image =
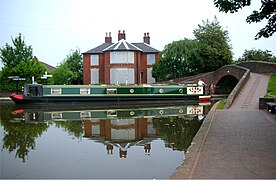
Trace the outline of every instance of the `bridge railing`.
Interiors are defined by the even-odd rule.
[[[232,104],[237,96],[238,96],[239,93],[246,83],[250,77],[250,70],[246,68],[243,68],[247,70],[246,71],[235,87],[230,94],[227,99],[227,101],[224,107],[224,109],[229,109]]]

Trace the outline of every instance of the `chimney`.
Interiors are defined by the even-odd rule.
[[[118,41],[122,40],[120,39],[125,39],[126,40],[125,30],[123,30],[122,34],[120,30],[118,32]]]
[[[109,31],[109,35],[106,31],[105,43],[112,43],[111,31],[110,33]]]
[[[144,43],[146,43],[150,45],[150,39],[149,32],[145,33],[144,34],[144,38],[143,36]]]

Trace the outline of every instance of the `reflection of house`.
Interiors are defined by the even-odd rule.
[[[125,31],[118,31],[118,43],[112,43],[111,33],[107,34],[106,32],[105,43],[94,48],[84,53],[83,54],[83,84],[96,84],[100,83],[111,84],[118,84],[116,83],[126,84],[124,83],[130,84],[151,83],[155,81],[152,77],[152,65],[158,61],[160,57],[159,51],[150,46],[150,38],[149,33],[144,33],[143,43],[130,43],[126,41],[126,36]]]
[[[84,123],[84,136],[87,137],[91,137],[100,136],[104,137],[105,140],[114,141],[137,141],[143,139],[143,137],[150,136],[154,135],[153,136],[157,135],[158,132],[153,126],[151,119],[148,119],[145,118],[141,119],[122,119],[100,120],[85,120]]]
[[[153,137],[155,138],[158,134],[158,130],[153,127],[152,120],[144,118],[142,119],[122,119],[100,120],[84,120],[84,136],[86,137],[102,139],[101,142],[107,145],[106,146],[107,154],[113,154],[113,148],[116,147],[119,149],[119,157],[123,158],[127,158],[127,149],[132,146],[144,146],[145,154],[149,155],[150,153],[151,147],[150,143]]]

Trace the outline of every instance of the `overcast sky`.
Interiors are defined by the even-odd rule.
[[[79,48],[81,52],[85,52],[103,43],[106,32],[111,32],[113,42],[117,42],[118,38],[118,30],[125,30],[126,34],[126,40],[129,42],[142,42],[143,38],[144,32],[149,32],[151,40],[151,46],[161,51],[163,50],[164,46],[171,42],[186,38],[194,39],[193,31],[204,20],[208,19],[212,21],[216,16],[224,30],[228,30],[233,53],[235,58],[241,57],[245,49],[254,49],[270,50],[276,56],[276,39],[275,35],[267,39],[254,40],[255,35],[261,28],[265,26],[265,22],[251,24],[247,24],[245,20],[248,15],[254,10],[258,10],[261,4],[260,0],[252,0],[252,5],[243,9],[237,13],[231,14],[220,13],[214,5],[212,0],[119,0],[0,0],[0,47],[2,47],[7,43],[12,45],[11,37],[17,37],[20,32],[24,36],[26,45],[31,45],[33,49],[33,55],[37,56],[39,60],[54,66],[63,61],[70,52],[71,49]]]

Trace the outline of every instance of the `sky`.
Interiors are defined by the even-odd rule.
[[[129,0],[0,0],[0,47],[2,47],[7,43],[12,45],[11,39],[16,37],[21,33],[27,45],[31,45],[33,49],[33,54],[41,61],[51,65],[56,66],[64,60],[71,50],[79,49],[82,53],[104,43],[106,32],[111,32],[112,42],[117,42],[118,38],[118,30],[125,30],[127,41],[132,43],[139,42],[143,42],[143,37],[145,32],[149,32],[151,40],[151,46],[158,50],[162,51],[167,44],[186,38],[193,39],[193,30],[197,28],[204,21],[208,20],[212,21],[216,16],[223,29],[228,31],[234,59],[241,57],[245,50],[256,49],[269,50],[276,56],[276,36],[254,40],[255,36],[261,28],[265,26],[266,22],[248,24],[245,20],[248,15],[254,10],[258,10],[261,5],[261,0],[252,0],[251,6],[244,8],[236,13],[221,13],[214,5],[213,0]]]

